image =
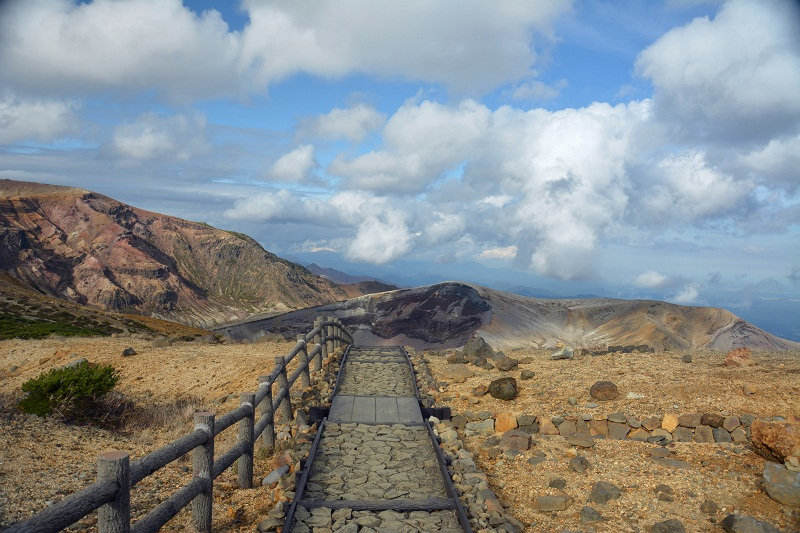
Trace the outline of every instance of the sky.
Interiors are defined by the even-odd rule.
[[[775,334],[800,340],[800,38],[800,8],[793,0],[668,1],[464,0],[213,1],[143,0],[7,0],[0,2],[0,178],[82,187],[142,208],[247,233],[277,255],[408,282],[460,279],[502,289],[533,289],[562,296],[588,293],[609,297],[658,299],[680,304],[721,306]]]

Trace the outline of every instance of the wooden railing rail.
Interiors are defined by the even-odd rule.
[[[353,343],[353,338],[345,326],[337,319],[322,317],[314,321],[314,327],[307,335],[298,335],[296,345],[284,356],[275,358],[275,366],[269,375],[258,376],[258,391],[242,393],[239,406],[216,420],[214,412],[196,412],[192,432],[131,463],[125,451],[108,451],[98,457],[98,478],[95,483],[67,497],[28,519],[8,527],[2,533],[54,533],[71,525],[93,511],[98,510],[98,533],[141,533],[157,531],[179,512],[191,503],[194,529],[201,532],[211,532],[214,479],[237,462],[237,483],[240,488],[252,488],[255,442],[261,437],[261,447],[272,448],[275,443],[275,412],[279,413],[288,422],[292,422],[291,389],[299,378],[304,389],[311,384],[311,373],[321,369],[327,355],[343,345]],[[193,479],[132,525],[130,516],[130,489],[145,478],[189,452],[193,453]],[[214,457],[215,436],[239,422],[237,444],[220,457]],[[291,375],[287,375],[287,366],[297,356],[300,363]],[[278,387],[274,399],[272,393],[273,383]],[[256,423],[256,412],[260,415]]]

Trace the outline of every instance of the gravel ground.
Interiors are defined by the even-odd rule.
[[[730,512],[739,512],[764,520],[786,532],[800,531],[800,513],[771,500],[763,490],[761,477],[765,461],[748,445],[684,443],[670,443],[671,458],[688,462],[688,468],[672,468],[653,461],[650,453],[658,446],[644,442],[608,440],[598,440],[592,449],[574,447],[562,436],[534,435],[535,444],[525,453],[512,457],[492,450],[497,447],[492,435],[467,437],[461,433],[465,445],[474,455],[476,463],[487,473],[491,488],[499,495],[505,507],[531,531],[649,531],[654,523],[673,518],[679,519],[689,531],[723,531],[718,524]],[[513,372],[479,369],[470,365],[476,374],[462,383],[439,384],[438,403],[452,407],[453,413],[478,412],[525,414],[550,417],[621,412],[643,418],[666,413],[752,413],[759,417],[787,416],[800,412],[800,354],[793,352],[755,352],[755,367],[727,368],[722,364],[725,352],[692,352],[693,362],[683,363],[684,352],[655,354],[620,354],[551,361],[546,351],[518,351],[507,355],[525,361]],[[488,395],[476,397],[472,389],[503,376],[514,376],[520,388],[519,396],[513,401],[498,400]],[[587,395],[592,383],[608,379],[618,384],[623,399],[597,403]],[[588,501],[593,484],[599,481],[612,482],[623,490],[620,498],[600,505]],[[565,511],[542,512],[538,508],[538,496],[568,494],[574,501]],[[447,363],[443,353],[425,356],[434,377],[440,376]],[[568,462],[577,455],[584,456],[591,466],[585,474],[574,471]],[[580,512],[588,504],[602,515],[603,521],[582,522]],[[673,494],[662,500],[654,490],[661,484],[669,486]],[[522,370],[534,371],[535,379],[523,381],[519,378]],[[744,383],[757,389],[753,395],[742,394]],[[624,399],[629,391],[644,396],[637,400]],[[702,505],[711,500],[715,508]]]

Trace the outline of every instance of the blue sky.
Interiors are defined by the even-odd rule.
[[[329,2],[127,0],[123,1],[10,0],[0,6],[0,178],[37,181],[86,188],[144,208],[250,234],[275,254],[309,260],[315,258],[351,272],[422,282],[463,279],[501,288],[532,287],[563,295],[590,293],[613,297],[660,299],[682,304],[720,306],[785,337],[800,338],[800,156],[800,12],[792,0],[690,1],[402,1],[345,0]]]

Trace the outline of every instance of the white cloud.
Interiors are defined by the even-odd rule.
[[[385,263],[402,256],[410,250],[412,237],[405,222],[403,214],[396,211],[387,211],[384,216],[368,216],[359,226],[357,232],[346,252],[346,256],[349,260],[379,264]]]
[[[60,101],[44,99],[32,99],[22,98],[10,92],[6,92],[0,99],[0,145],[29,140],[50,141],[58,138],[73,130],[77,119],[75,112],[78,106],[74,101]]]
[[[482,251],[478,257],[480,259],[490,259],[513,260],[516,256],[518,250],[517,246],[512,245],[510,246],[487,249]]]
[[[566,79],[562,79],[551,85],[538,80],[531,81],[522,83],[515,88],[511,96],[515,100],[548,100],[557,97],[563,89],[567,88],[569,84]]]
[[[308,127],[309,132],[320,136],[326,139],[335,139],[344,138],[356,143],[361,141],[367,135],[383,126],[386,121],[386,115],[365,104],[360,104],[347,109],[335,108],[328,113],[320,116]]]
[[[800,116],[800,12],[796,3],[786,0],[732,0],[725,3],[712,21],[708,17],[697,18],[685,26],[670,30],[651,46],[640,53],[636,63],[636,71],[653,82],[658,110],[664,121],[671,122],[687,135],[695,136],[763,138],[792,126]]]
[[[443,84],[459,92],[481,93],[530,75],[538,58],[535,44],[552,42],[552,22],[571,7],[569,2],[550,0],[535,2],[512,0],[501,4],[471,1],[466,6],[461,0],[384,2],[366,0],[290,2],[247,0],[241,6],[251,19],[242,31],[231,31],[218,12],[212,9],[197,15],[178,0],[127,0],[123,2],[104,0],[76,4],[69,0],[27,1],[13,0],[4,4],[0,25],[0,78],[22,91],[40,94],[118,89],[129,92],[155,88],[168,100],[182,102],[200,99],[262,92],[274,83],[301,72],[331,78],[357,73]]]
[[[698,285],[694,283],[688,284],[668,301],[680,305],[691,305],[697,303],[700,294]]]
[[[276,179],[287,182],[301,182],[307,180],[313,171],[318,165],[314,157],[314,145],[301,145],[280,157],[273,165],[270,170],[269,175]]]
[[[77,5],[67,0],[13,1],[4,6],[0,26],[0,79],[22,90],[35,93],[98,91],[113,89],[128,91],[150,90],[154,87],[170,100],[185,101],[200,97],[235,94],[241,77],[236,68],[240,46],[238,34],[232,33],[216,11],[211,10],[198,17],[176,0],[128,0],[121,2],[102,0]]]
[[[736,209],[754,189],[754,185],[747,181],[738,181],[719,170],[708,165],[703,152],[692,150],[670,155],[660,160],[652,171],[651,182],[640,183],[643,192],[639,207],[641,216],[660,224],[665,220],[681,221],[688,223],[722,215]]]
[[[800,167],[800,135],[773,139],[765,146],[740,156],[738,163],[750,169],[754,178],[787,186],[791,190],[795,190],[800,183],[800,178],[798,174]]]
[[[150,112],[142,115],[132,122],[120,125],[115,129],[111,141],[111,151],[116,155],[129,160],[142,161],[157,159],[185,161],[196,155],[209,150],[210,146],[205,138],[206,118],[199,113],[165,116]]]
[[[670,284],[670,279],[666,276],[656,271],[651,270],[642,273],[635,278],[634,284],[640,287],[647,288],[663,288]]]

